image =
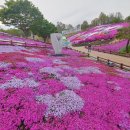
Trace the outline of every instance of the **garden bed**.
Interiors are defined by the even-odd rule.
[[[0,130],[60,130],[95,130],[121,130],[130,130],[130,94],[130,72],[126,72],[122,70],[112,68],[92,60],[81,57],[81,54],[72,50],[66,49],[62,52],[68,56],[58,57],[50,56],[55,53],[51,47],[47,48],[32,48],[13,46],[0,46]]]

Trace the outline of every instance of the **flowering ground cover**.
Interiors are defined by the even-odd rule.
[[[123,40],[121,41],[116,43],[104,45],[93,47],[94,50],[96,50],[108,52],[120,52],[121,49],[126,47],[127,43],[127,40]]]
[[[112,68],[88,59],[83,58],[81,54],[69,49],[64,49],[62,53],[67,54],[63,57],[55,57],[50,54],[54,53],[52,47],[39,49],[37,48],[32,48],[13,46],[0,46],[0,130],[130,130],[130,72],[126,72],[122,70]]]
[[[21,38],[16,36],[12,36],[1,32],[0,35],[0,44],[7,44],[7,45],[11,43],[9,42],[2,42],[2,40],[10,40],[8,41],[12,40],[14,42],[20,42],[25,43],[26,41],[26,45],[29,46],[38,46],[43,47],[48,45],[46,44],[41,41],[35,41],[32,39],[25,38]]]
[[[120,23],[118,24],[113,24],[103,25],[97,26],[86,31],[82,32],[79,33],[75,35],[68,38],[73,44],[78,44],[88,42],[92,42],[97,40],[101,40],[103,39],[105,40],[113,38],[117,35],[118,31],[117,30],[124,27],[128,27],[130,25],[127,23]]]

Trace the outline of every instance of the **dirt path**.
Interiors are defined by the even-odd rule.
[[[111,54],[94,51],[91,51],[90,56],[97,57],[99,57],[107,59],[120,63],[122,63],[122,64],[130,66],[130,58],[119,56]],[[88,50],[84,47],[72,47],[72,49],[87,53],[88,53]]]

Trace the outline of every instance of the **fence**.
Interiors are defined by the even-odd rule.
[[[130,55],[125,55],[118,52],[109,51],[107,50],[108,51],[98,49],[94,49],[94,47],[92,50],[105,53],[117,55],[125,57],[130,57]]]
[[[112,67],[117,67],[121,69],[124,69],[130,71],[130,66],[120,63],[113,61],[112,60],[99,57],[94,57],[89,55],[91,54],[87,53],[87,54],[87,58],[88,57],[95,59],[100,62],[102,62]],[[14,41],[10,40],[4,40],[0,39],[0,42],[4,42],[1,44],[0,45],[9,45],[13,46],[17,45],[18,46],[31,47],[46,48],[46,45],[42,46],[40,46],[37,44],[33,44],[33,46],[28,45],[30,46],[28,46],[27,42]],[[86,54],[85,52],[83,52],[76,50],[79,52],[83,54]],[[74,50],[73,48],[72,50]]]
[[[109,59],[101,58],[103,57],[97,57],[91,56],[89,55],[91,54],[87,53],[87,56],[86,53],[84,52],[83,52],[76,50],[76,51],[81,53],[86,55],[86,56],[82,56],[84,57],[88,56],[86,57],[92,58],[90,59],[95,59],[96,61],[104,63],[111,67],[117,67],[121,69],[123,69],[129,71],[130,71],[130,66],[126,65],[125,64],[116,62]],[[74,50],[73,48],[72,50]]]
[[[1,42],[0,45],[9,45],[13,46],[17,45],[18,46],[31,47],[44,48],[48,47],[46,45],[44,42],[43,44],[45,44],[45,45],[38,45],[37,43],[35,44],[27,44],[29,43],[22,41],[24,42],[20,41],[6,40],[0,39],[0,43],[1,41],[2,43]]]

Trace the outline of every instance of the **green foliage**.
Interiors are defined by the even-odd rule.
[[[66,29],[69,30],[70,30],[74,28],[71,24],[67,24],[69,25],[65,25],[67,26]]]
[[[12,35],[19,36],[19,37],[24,35],[23,31],[22,31],[18,29],[10,29],[6,31],[8,32],[7,33],[11,34]]]
[[[127,53],[126,48],[124,48],[120,50],[121,55],[122,54]],[[130,53],[130,46],[128,46],[128,53]]]
[[[115,18],[112,19],[110,23],[117,23],[122,22],[124,21],[120,19],[115,17]]]
[[[21,30],[17,29],[7,29],[9,30],[0,29],[0,32],[4,32],[10,34],[11,35],[18,36],[21,37],[19,36],[24,36],[24,34]]]
[[[130,22],[130,16],[129,16],[125,18],[126,23],[127,22]]]
[[[37,19],[33,25],[32,24],[31,31],[35,34],[36,34],[41,37],[45,39],[44,40],[45,42],[48,36],[49,38],[51,33],[56,33],[57,31],[57,27],[56,29],[55,25],[50,22],[48,22],[48,21],[44,19],[44,20],[41,21],[41,20],[38,21]]]
[[[91,26],[95,26],[99,25],[99,19],[97,18],[93,19],[91,22]]]
[[[94,26],[106,24],[116,23],[123,22],[123,17],[121,13],[120,12],[114,13],[109,14],[111,15],[106,15],[105,13],[101,12],[98,18],[96,18],[91,21],[91,25]]]
[[[57,22],[57,30],[59,33],[63,33],[61,32],[66,29],[66,25],[61,22]]]
[[[128,41],[126,47],[126,51],[128,54],[129,50],[129,46],[128,48],[130,41],[130,27],[126,27],[128,28],[123,28],[118,30],[119,32],[116,37],[116,38],[121,39],[128,39]]]
[[[86,30],[89,26],[88,22],[86,21],[84,21],[81,25],[81,30]]]
[[[123,28],[118,30],[119,34],[118,32],[117,38],[120,39],[129,39],[130,41],[130,27],[126,27],[128,28]]]
[[[17,28],[22,30],[24,32],[25,36],[28,36],[30,29],[30,28],[35,21],[36,20],[42,20],[43,18],[43,16],[39,10],[39,9],[34,6],[30,1],[26,0],[10,0],[5,2],[5,7],[1,9],[0,10],[0,22],[1,20],[3,24],[10,26],[12,25]]]
[[[99,23],[102,24],[107,24],[108,22],[109,17],[104,13],[102,11],[101,14],[99,16]]]

